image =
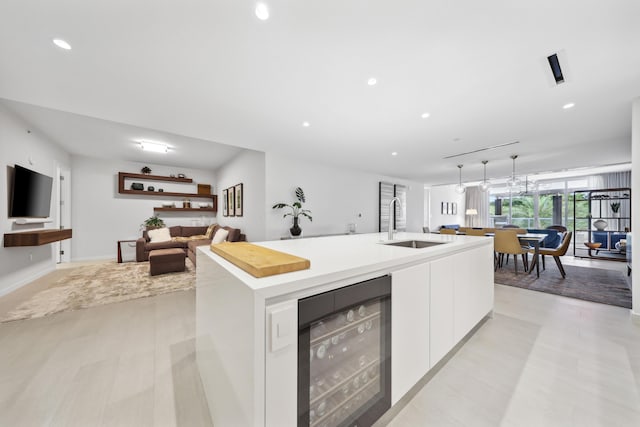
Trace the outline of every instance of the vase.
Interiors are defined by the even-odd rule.
[[[593,226],[599,231],[603,231],[608,225],[607,221],[600,219],[597,220],[593,222]]]
[[[300,218],[295,217],[293,218],[294,222],[293,225],[290,229],[290,232],[292,236],[298,236],[302,233],[302,229],[300,228],[298,224],[298,219]]]

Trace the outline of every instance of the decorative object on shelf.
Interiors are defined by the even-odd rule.
[[[229,187],[228,190],[228,216],[236,216],[235,207],[235,187]]]
[[[134,190],[143,191],[144,189],[144,185],[141,183],[137,183],[135,182],[131,184],[131,189]]]
[[[312,222],[311,212],[310,210],[302,209],[302,204],[306,202],[306,199],[302,188],[298,187],[295,190],[297,201],[290,205],[283,203],[277,203],[273,205],[272,209],[276,209],[287,208],[291,209],[291,212],[285,213],[282,217],[293,216],[293,225],[290,230],[292,236],[298,236],[302,233],[302,229],[299,226],[298,222],[299,216],[303,216],[307,217]]]
[[[200,194],[207,195],[211,194],[211,185],[209,184],[197,184],[197,193]]]
[[[174,178],[177,176],[174,174],[170,174],[170,178]]]
[[[148,185],[147,190],[151,192],[155,191],[155,187],[153,186],[149,186]]]
[[[456,185],[455,189],[456,193],[461,194],[465,193],[466,189],[464,185],[462,183],[462,169],[463,165],[459,164],[461,165],[457,165],[457,166],[459,170],[459,181],[458,185]]]
[[[168,207],[172,208],[175,207],[175,203],[173,202],[163,202],[162,205],[162,207]]]
[[[183,208],[191,208],[191,203],[189,199],[187,199],[183,201]]]
[[[209,208],[212,206],[208,203],[198,203],[199,208]]]
[[[186,175],[181,173],[180,173],[176,176],[179,178],[186,178]]]
[[[144,166],[141,170],[141,174],[142,173],[147,175],[151,173],[152,171],[148,166]]]
[[[145,220],[142,225],[146,227],[147,230],[150,230],[164,227],[165,225],[164,221],[156,215],[153,216]]]
[[[163,188],[159,188],[158,191],[159,192],[164,192],[164,189]]]
[[[611,202],[610,205],[612,211],[615,217],[616,216],[619,214],[620,205],[620,202]]]
[[[228,189],[224,189],[223,192],[223,216],[226,217],[228,216]]]
[[[608,225],[607,221],[606,221],[602,219],[599,219],[593,222],[593,226],[599,231],[604,231],[605,229]]]
[[[236,185],[235,185],[234,189],[235,193],[235,216],[240,217],[244,216],[243,215],[243,184],[241,183]]]

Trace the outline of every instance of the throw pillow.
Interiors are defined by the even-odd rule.
[[[228,230],[220,228],[215,234],[212,240],[212,244],[218,244],[224,242],[227,237],[229,233]]]
[[[151,230],[150,229],[147,233],[150,239],[150,242],[153,243],[171,241],[171,237],[169,229],[165,227],[166,228],[162,228]]]
[[[215,229],[219,226],[216,224],[211,224],[208,228],[205,234],[205,235],[207,239],[212,239]]]

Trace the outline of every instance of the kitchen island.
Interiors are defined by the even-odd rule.
[[[196,318],[197,361],[214,425],[229,426],[298,426],[299,301],[318,295],[377,278],[390,276],[390,394],[390,404],[394,405],[493,310],[493,240],[486,237],[399,233],[394,238],[394,242],[413,240],[436,242],[435,246],[416,248],[387,245],[385,232],[368,234],[263,242],[258,245],[311,260],[311,269],[257,279],[215,254],[206,246],[197,249]]]

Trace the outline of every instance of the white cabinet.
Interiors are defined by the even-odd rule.
[[[494,290],[493,251],[490,246],[485,246],[452,256],[452,262],[458,267],[453,271],[454,285],[454,342],[458,342],[493,308]]]
[[[392,372],[392,404],[396,403],[412,386],[426,374],[430,367],[429,360],[429,263],[425,263],[392,272]]]
[[[435,260],[430,263],[430,336],[430,366],[432,367],[446,355],[454,346],[454,281],[455,268],[461,268],[454,263],[455,256]]]

